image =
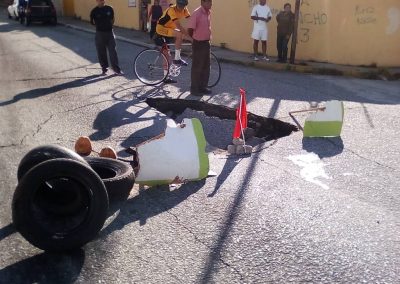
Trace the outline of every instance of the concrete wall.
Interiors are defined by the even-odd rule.
[[[136,7],[128,7],[128,0],[106,0],[106,4],[113,6],[116,17],[115,21],[115,25],[122,27],[130,28],[139,29],[139,14],[140,0],[136,0]],[[96,0],[75,0],[74,3],[75,12],[76,16],[80,17],[84,20],[90,21],[90,13],[92,9],[96,6]]]
[[[301,59],[352,65],[400,66],[400,0],[302,0],[298,39],[297,58]],[[252,40],[250,36],[253,24],[250,18],[250,13],[253,6],[259,0],[214,0],[212,25],[213,31],[213,45],[219,45],[224,42],[229,49],[247,52],[252,52]],[[128,7],[128,1],[112,0],[105,1],[114,7],[116,14],[116,25],[124,27],[139,29],[139,10],[140,0],[136,0],[137,7]],[[268,24],[269,32],[268,54],[276,56],[276,15],[286,2],[291,3],[294,11],[294,0],[268,0],[267,3],[273,11],[274,19]],[[76,15],[88,21],[90,11],[97,3],[93,0],[75,0]],[[200,4],[200,0],[191,0],[189,6],[191,11]]]

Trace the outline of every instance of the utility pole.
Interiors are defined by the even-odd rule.
[[[300,8],[301,0],[296,0],[295,5],[295,18],[294,29],[292,37],[291,49],[290,58],[290,63],[293,64],[294,64],[295,60],[296,50],[297,42],[298,24],[299,20]]]

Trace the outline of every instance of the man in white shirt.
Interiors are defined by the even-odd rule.
[[[267,56],[267,44],[268,32],[267,23],[271,20],[272,16],[271,10],[266,4],[266,0],[260,0],[258,4],[254,6],[251,14],[251,18],[254,22],[253,32],[252,33],[252,37],[254,40],[253,46],[254,56],[254,60],[258,62],[258,44],[261,39],[262,44],[263,60],[268,61],[270,60]]]

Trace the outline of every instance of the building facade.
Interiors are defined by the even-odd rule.
[[[377,66],[386,67],[400,66],[400,0],[302,0],[301,3],[296,58],[302,60],[310,60],[350,65]],[[213,0],[213,6],[212,27],[213,31],[213,45],[219,46],[224,45],[229,49],[246,52],[252,52],[252,41],[250,37],[253,23],[250,17],[251,9],[259,0]],[[116,14],[116,25],[127,28],[140,29],[140,14],[141,0],[105,0],[109,5],[113,6]],[[267,0],[267,4],[271,9],[274,17],[269,24],[268,54],[276,57],[276,22],[275,17],[286,2],[291,3],[293,12],[295,0]],[[95,0],[63,0],[71,3],[75,15],[85,20],[89,19],[90,10],[96,5]],[[200,4],[200,0],[189,0],[189,10],[193,10]]]

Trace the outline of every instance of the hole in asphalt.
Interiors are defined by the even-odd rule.
[[[232,144],[232,133],[234,128],[236,117],[236,109],[230,108],[225,106],[212,104],[201,101],[176,99],[154,98],[147,98],[146,102],[149,106],[158,110],[179,123],[185,118],[197,118],[201,121],[207,142],[213,146],[222,149],[226,149],[228,145]],[[276,119],[259,116],[252,113],[248,112],[248,128],[245,133],[247,144],[254,146],[272,140],[287,136],[298,129],[295,125],[281,121]]]

